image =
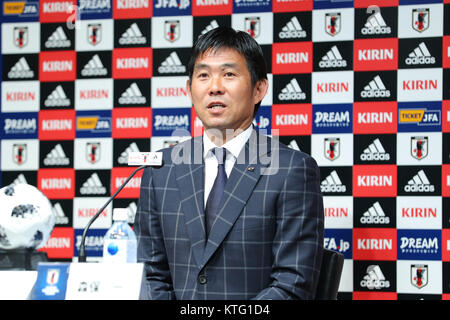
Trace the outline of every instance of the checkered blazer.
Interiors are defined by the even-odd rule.
[[[301,152],[293,150],[253,130],[252,134],[236,162],[228,179],[217,216],[212,226],[209,238],[205,236],[204,190],[204,172],[202,137],[194,138],[162,151],[164,164],[161,168],[148,168],[144,170],[141,182],[141,192],[135,222],[135,229],[138,241],[138,262],[144,262],[149,299],[314,299],[322,259],[323,237],[323,203],[319,182],[320,178],[318,166],[311,157]]]

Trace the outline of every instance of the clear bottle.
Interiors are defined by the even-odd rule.
[[[103,263],[136,263],[137,259],[137,242],[135,233],[128,224],[127,219],[128,221],[127,209],[121,208],[116,208],[113,212],[113,224],[104,236],[103,255]]]

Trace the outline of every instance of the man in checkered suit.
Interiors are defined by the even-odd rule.
[[[323,202],[320,190],[318,165],[309,155],[291,149],[257,132],[252,125],[252,120],[268,88],[265,62],[259,45],[246,33],[223,27],[219,27],[201,36],[194,45],[189,70],[188,91],[196,112],[206,130],[203,135],[163,150],[163,167],[145,169],[141,181],[141,192],[134,226],[138,237],[138,261],[144,263],[149,299],[314,299],[322,259],[323,237]]]

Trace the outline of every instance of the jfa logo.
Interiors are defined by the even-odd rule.
[[[442,107],[441,102],[420,102],[398,103],[398,132],[415,132],[420,131],[424,132],[429,131],[441,131],[442,123]]]
[[[3,18],[2,16],[3,21],[21,21],[25,18],[30,21],[38,19],[39,13],[39,1],[20,1],[22,2],[14,1],[4,1],[3,4]]]
[[[187,15],[191,15],[191,5],[190,0],[155,0],[154,3],[154,16],[170,16]]]
[[[263,130],[264,135],[265,134],[270,134],[271,132],[271,108],[269,107],[261,106],[258,110],[258,111],[253,121],[253,124],[258,128],[256,129]]]
[[[97,111],[96,113],[79,111],[76,117],[76,137],[111,137],[112,127],[111,123],[112,119],[111,115],[111,111]]]
[[[324,247],[330,250],[336,251],[344,255],[345,259],[352,259],[352,229],[325,229],[324,243]]]

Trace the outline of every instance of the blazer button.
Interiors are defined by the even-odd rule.
[[[198,278],[199,283],[203,285],[207,283],[207,279],[206,275],[199,275]]]

